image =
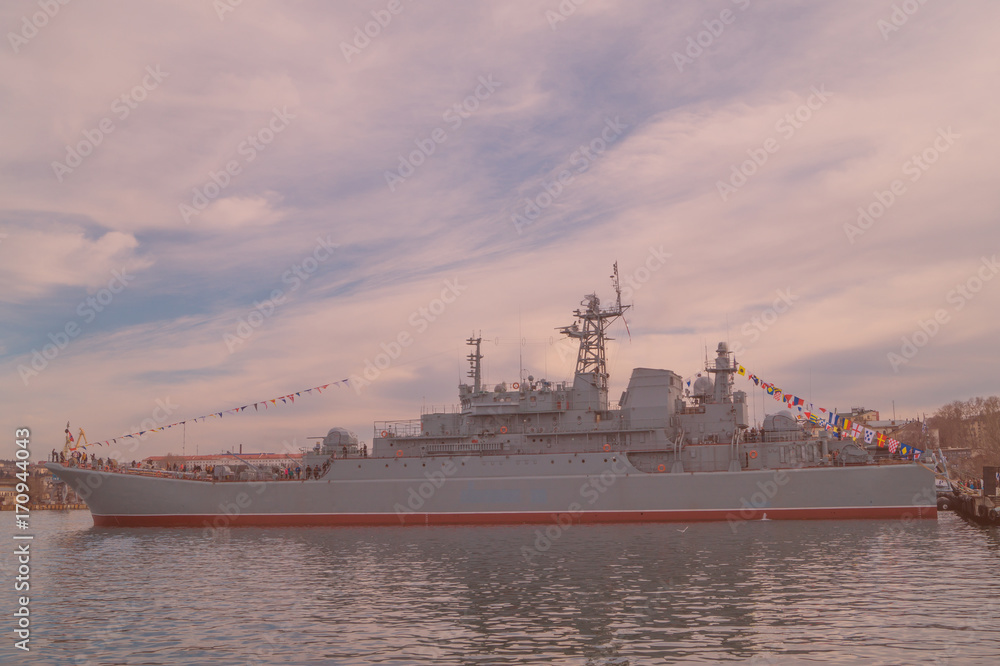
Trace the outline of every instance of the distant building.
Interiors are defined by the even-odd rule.
[[[969,448],[948,448],[940,450],[948,461],[968,459],[972,458],[974,454],[973,449]]]
[[[912,423],[916,423],[920,426],[920,422],[908,420],[870,420],[865,422],[865,426],[877,432],[883,433],[888,435],[893,433]],[[917,431],[921,430],[918,426]]]
[[[14,497],[16,494],[16,485],[18,481],[16,478],[0,478],[0,506],[8,506],[14,504]]]
[[[69,501],[74,502],[78,501],[76,494],[72,490],[67,488],[65,483],[55,481],[51,472],[39,464],[30,463],[27,470],[28,474],[27,480],[28,490],[27,494],[32,505],[64,502]],[[0,505],[10,508],[15,502],[16,486],[22,480],[15,475],[24,471],[17,467],[15,461],[0,461]]]
[[[853,407],[848,411],[838,411],[837,413],[848,418],[854,422],[858,422],[867,424],[872,421],[879,421],[880,416],[878,410],[872,410],[862,407]]]
[[[226,465],[233,467],[243,466],[247,463],[259,468],[269,470],[273,467],[294,467],[300,464],[302,459],[302,453],[246,453],[240,454],[223,453],[211,455],[187,456],[170,455],[162,456],[151,456],[144,459],[142,463],[148,463],[158,469],[165,469],[175,464],[185,466],[189,470],[198,465],[203,469],[209,466]]]
[[[988,418],[981,415],[967,420],[966,425],[966,429],[968,436],[968,440],[974,448],[985,449],[989,449],[991,442],[996,436],[999,429],[996,416]]]

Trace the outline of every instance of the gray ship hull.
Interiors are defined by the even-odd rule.
[[[677,473],[646,473],[632,465],[627,454],[578,454],[441,457],[427,458],[368,458],[336,460],[323,478],[297,481],[209,481],[106,472],[47,464],[54,474],[68,483],[90,507],[96,526],[188,526],[214,528],[248,525],[387,525],[615,522],[676,522],[781,519],[936,518],[934,472],[916,463]]]

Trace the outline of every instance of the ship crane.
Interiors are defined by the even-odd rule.
[[[79,445],[90,445],[83,429],[79,428],[77,441],[75,440],[70,430],[69,420],[66,425],[65,434],[66,436],[63,451],[62,450],[63,456],[67,458],[71,456],[72,452],[76,451]]]

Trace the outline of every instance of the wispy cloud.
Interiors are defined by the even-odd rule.
[[[573,368],[555,337],[583,293],[609,294],[607,274],[613,260],[630,276],[661,246],[671,257],[635,291],[630,333],[614,343],[614,386],[635,366],[669,367],[686,374],[720,338],[744,343],[743,360],[789,388],[831,405],[865,404],[913,413],[991,390],[998,364],[982,352],[996,338],[1000,283],[987,282],[957,313],[946,298],[987,257],[1000,252],[994,179],[999,94],[983,81],[996,80],[1000,64],[978,45],[990,42],[999,11],[992,3],[927,4],[887,33],[893,5],[855,2],[828,7],[757,1],[683,6],[589,1],[556,21],[559,3],[468,4],[442,11],[408,2],[362,48],[353,43],[378,6],[305,2],[287,6],[243,3],[220,17],[211,3],[69,4],[30,40],[0,52],[5,121],[0,127],[0,313],[3,428],[31,426],[40,440],[57,441],[67,418],[103,440],[148,417],[156,400],[171,397],[183,418],[358,374],[403,333],[413,337],[364,392],[340,391],[259,417],[233,417],[186,434],[216,448],[238,441],[262,451],[342,424],[367,437],[373,419],[414,416],[422,404],[451,404],[464,373],[464,337],[482,329],[490,380],[512,379],[520,353],[536,376],[565,377]],[[895,372],[886,358],[942,307],[953,319]],[[233,350],[224,341],[277,290],[284,298]],[[799,299],[763,330],[752,324],[785,288]],[[431,321],[418,315],[456,278],[466,288]],[[0,8],[0,24],[17,33],[34,3],[20,1]],[[310,272],[301,268],[320,237],[338,249]],[[844,233],[874,201],[884,210],[859,236]],[[181,447],[169,432],[142,444],[150,455]],[[700,53],[679,69],[675,56],[707,30]],[[81,150],[89,152],[60,180],[52,165]],[[392,189],[384,174],[399,171],[401,158],[415,169]],[[948,128],[959,137],[935,155],[927,151]],[[511,219],[532,205],[539,211],[520,231]],[[879,201],[898,179],[905,188],[888,205]],[[410,158],[439,129],[433,151]],[[601,136],[616,118],[622,132]],[[342,42],[359,49],[346,59]]]

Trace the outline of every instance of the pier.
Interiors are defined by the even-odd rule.
[[[1000,526],[1000,499],[996,495],[986,496],[959,494],[954,505],[955,511],[967,519],[982,525]]]
[[[53,504],[32,504],[28,505],[29,511],[44,510],[84,510],[88,509],[87,505],[83,503],[55,503]],[[8,505],[4,504],[0,509],[4,511],[14,511],[14,505]]]
[[[965,518],[980,525],[995,526],[1000,526],[1000,496],[998,496],[998,481],[997,477],[1000,467],[983,467],[983,488],[978,491],[970,491],[964,488],[955,494],[954,510]]]

